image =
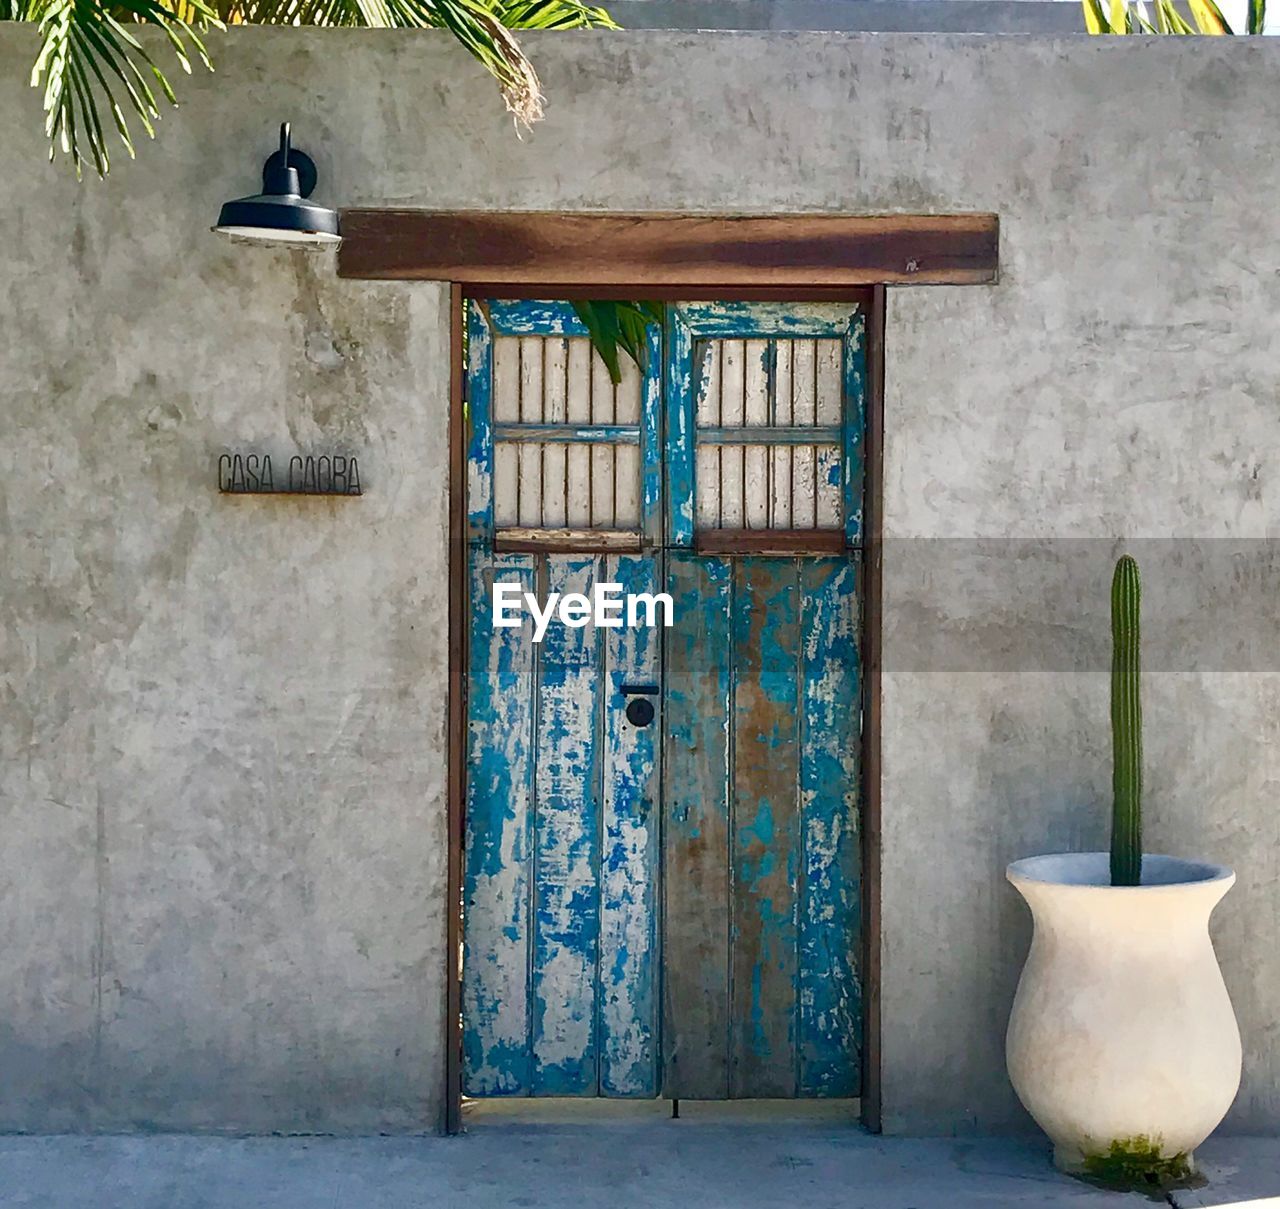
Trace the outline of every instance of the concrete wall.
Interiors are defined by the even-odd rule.
[[[979,33],[1060,35],[1085,32],[1082,5],[1073,0],[848,0],[613,0],[608,10],[625,29],[814,30],[856,32]]]
[[[569,34],[529,37],[551,102],[546,123],[518,142],[486,78],[441,34],[242,30],[213,42],[220,70],[181,81],[184,106],[104,185],[46,166],[36,94],[25,86],[31,31],[0,30],[0,535],[0,695],[0,1127],[408,1130],[437,1122],[442,1054],[446,324],[440,287],[342,283],[324,257],[230,247],[206,233],[221,199],[249,191],[282,117],[319,161],[323,196],[348,205],[729,211],[998,211],[1003,228],[999,286],[893,290],[888,319],[883,988],[886,1126],[948,1132],[1025,1127],[1002,1071],[1002,1033],[1029,924],[1000,870],[1012,856],[1103,842],[1108,791],[1104,586],[1118,538],[1146,538],[1149,631],[1161,642],[1147,664],[1150,847],[1233,863],[1241,882],[1218,913],[1216,936],[1245,1037],[1246,1079],[1230,1128],[1280,1127],[1280,1057],[1277,1053],[1280,698],[1270,546],[1280,505],[1280,374],[1275,317],[1280,299],[1279,43],[772,34]],[[260,442],[285,450],[344,444],[360,456],[368,493],[359,501],[219,499],[212,487],[215,454]]]

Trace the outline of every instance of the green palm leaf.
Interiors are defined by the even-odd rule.
[[[643,370],[646,366],[648,349],[647,329],[650,324],[663,324],[664,312],[661,304],[649,302],[587,301],[573,303],[573,309],[588,331],[592,343],[607,368],[612,382],[616,385],[621,382],[620,352],[625,353]]]
[[[207,66],[211,65],[200,34],[209,24],[218,25],[217,15],[200,0],[185,0],[191,19],[182,18],[153,0],[124,0],[107,8],[96,0],[44,0],[28,7],[26,19],[40,22],[41,46],[31,77],[32,86],[43,87],[43,102],[52,159],[59,148],[70,157],[78,176],[88,161],[101,176],[109,170],[109,148],[99,110],[105,107],[126,150],[133,156],[134,145],[122,103],[127,103],[148,135],[152,135],[159,108],[153,85],[173,104],[175,96],[163,72],[129,29],[128,24],[156,25],[164,30],[183,70],[190,73],[192,52]]]
[[[40,25],[41,46],[32,75],[33,86],[41,87],[52,156],[60,149],[70,157],[78,176],[87,162],[102,176],[110,166],[110,142],[105,129],[111,125],[131,157],[135,151],[127,111],[149,137],[160,114],[157,93],[173,105],[177,98],[164,72],[130,30],[137,24],[163,29],[182,69],[190,73],[192,57],[213,68],[200,35],[209,27],[221,28],[230,23],[302,26],[445,28],[497,79],[508,108],[524,126],[542,117],[543,96],[536,72],[510,30],[517,29],[617,28],[604,9],[576,0],[137,0],[0,0],[0,19],[32,21]]]
[[[1210,35],[1233,35],[1233,31],[1216,3],[1212,0],[1188,0],[1188,5],[1200,33]]]
[[[577,0],[495,0],[491,7],[494,16],[508,29],[539,29],[558,30],[576,28],[598,28],[617,29],[618,27],[605,9],[582,3]]]
[[[1091,34],[1124,33],[1231,36],[1235,33],[1223,14],[1216,0],[1185,0],[1185,10],[1190,12],[1194,25],[1184,17],[1178,6],[1183,0],[1154,0],[1155,22],[1149,19],[1143,0],[1131,4],[1129,0],[1109,0],[1110,12],[1105,11],[1101,0],[1081,0],[1087,31]],[[1247,0],[1246,31],[1247,35],[1260,35],[1264,32],[1266,0]]]

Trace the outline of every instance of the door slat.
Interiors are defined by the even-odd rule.
[[[860,936],[860,857],[858,819],[860,699],[858,656],[859,613],[858,564],[854,558],[806,560],[801,566],[803,608],[803,697],[800,789],[804,835],[804,855],[799,947],[800,1095],[820,1097],[851,1097],[859,1093],[861,1020],[858,960]]]
[[[471,580],[472,631],[469,663],[470,723],[464,899],[466,919],[463,971],[464,1053],[464,1090],[471,1095],[528,1095],[532,1085],[529,1039],[529,946],[532,900],[531,874],[533,775],[533,656],[527,628],[494,628],[490,623],[492,577],[534,590],[534,562],[531,556],[499,555],[489,561],[473,553]]]
[[[733,650],[736,667],[733,714],[732,823],[732,1002],[730,1095],[735,1098],[791,1097],[797,1093],[796,1045],[797,901],[801,845],[797,805],[800,607],[797,560],[769,558],[738,559],[734,564]]]
[[[730,706],[730,572],[728,564],[680,552],[668,554],[668,591],[672,594],[677,627],[668,633],[666,677],[668,714],[665,751],[664,934],[665,1001],[663,1034],[665,1095],[674,1097],[720,1099],[728,1097],[729,959],[730,894],[728,791],[729,747],[726,723]]]
[[[599,939],[599,820],[597,714],[599,683],[598,635],[594,625],[576,628],[556,623],[549,626],[539,648],[539,682],[536,706],[538,751],[535,773],[533,1016],[534,1095],[596,1095],[597,1089],[596,977]],[[590,595],[595,576],[595,558],[548,555],[542,597],[554,592]]]
[[[600,1094],[623,1097],[655,1096],[658,1092],[657,897],[659,854],[659,717],[644,728],[633,726],[626,718],[623,686],[660,683],[661,631],[646,627],[605,629],[605,675],[602,679],[605,759],[603,802],[604,843],[601,892],[600,1031]],[[607,582],[619,583],[625,592],[652,593],[659,591],[659,574],[654,558],[621,556],[607,559]]]

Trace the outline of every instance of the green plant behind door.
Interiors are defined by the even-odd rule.
[[[663,304],[652,302],[586,301],[572,303],[573,309],[588,331],[592,345],[599,354],[615,386],[621,383],[620,351],[634,361],[642,373],[646,370],[648,339],[646,330],[649,324],[664,324]]]
[[[1140,682],[1140,613],[1141,593],[1138,563],[1127,554],[1118,560],[1113,577],[1111,600],[1113,648],[1111,688],[1111,711],[1113,746],[1113,811],[1110,862],[1112,886],[1135,886],[1140,884],[1142,857],[1141,801],[1142,791],[1142,752]]]

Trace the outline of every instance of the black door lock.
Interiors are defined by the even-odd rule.
[[[628,721],[637,728],[647,727],[654,720],[655,712],[652,702],[646,698],[638,696],[628,702],[625,712]]]

